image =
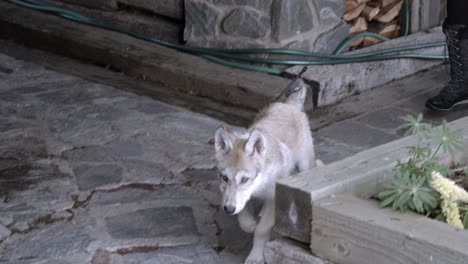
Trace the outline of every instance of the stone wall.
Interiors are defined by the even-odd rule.
[[[341,19],[344,8],[344,0],[319,0],[315,1],[305,0],[185,0],[185,7],[186,26],[184,33],[184,40],[190,45],[194,46],[224,48],[285,48],[328,53],[332,52],[341,41],[347,37],[349,28]]]
[[[182,43],[182,35],[184,27],[184,0],[43,0],[43,1],[78,12],[84,15],[89,16],[103,20],[119,28],[136,32],[155,38],[178,43]]]

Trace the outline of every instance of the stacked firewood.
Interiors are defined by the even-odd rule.
[[[401,35],[401,30],[399,18],[405,0],[346,0],[346,5],[343,17],[343,19],[350,24],[350,36],[366,31],[375,33],[388,38],[397,38]],[[361,47],[366,47],[382,41],[371,37],[363,37],[353,41],[350,45],[351,50]]]

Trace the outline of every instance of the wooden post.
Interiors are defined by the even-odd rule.
[[[376,194],[393,175],[393,169],[398,160],[404,161],[409,158],[407,147],[416,145],[417,139],[413,137],[407,137],[361,152],[356,155],[322,167],[318,167],[306,172],[278,180],[276,187],[276,207],[275,230],[284,236],[306,243],[310,243],[310,223],[303,219],[311,219],[315,213],[311,208],[315,201],[333,195],[343,193],[349,193],[361,198],[369,198]],[[466,142],[468,142],[468,116],[448,124],[452,128],[461,130]],[[459,156],[453,157],[456,161],[467,161],[468,153],[460,153]],[[449,155],[440,155],[441,162],[449,162],[453,159]]]

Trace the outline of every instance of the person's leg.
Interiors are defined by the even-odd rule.
[[[427,100],[426,107],[432,110],[443,111],[451,110],[455,106],[461,104],[468,104],[468,0],[448,0],[447,7],[447,17],[444,23],[443,28],[447,38],[447,42],[450,65],[450,71],[451,79],[448,85],[442,89],[438,95]]]

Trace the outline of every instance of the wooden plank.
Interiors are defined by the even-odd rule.
[[[212,63],[201,58],[133,38],[126,35],[76,23],[48,14],[19,7],[2,1],[0,5],[0,38],[11,38],[26,45],[102,65],[109,65],[131,76],[140,76],[144,79],[149,80],[168,90],[173,94],[189,94],[221,103],[255,111],[263,108],[285,88],[289,83],[288,79],[257,72],[244,71]]]
[[[457,264],[468,263],[468,231],[456,229],[445,223],[427,218],[410,212],[402,213],[380,208],[377,202],[372,200],[366,200],[349,195],[337,195],[336,197],[326,198],[316,202],[313,205],[312,235],[311,248],[313,254],[336,263],[349,264],[416,264],[423,263],[446,264]]]
[[[409,158],[406,147],[416,145],[417,139],[414,137],[407,137],[362,152],[337,162],[296,175],[278,180],[276,186],[276,206],[275,231],[287,237],[308,243],[310,239],[310,222],[302,221],[297,221],[289,215],[312,218],[311,204],[320,199],[339,193],[350,193],[359,197],[368,198],[376,194],[392,176],[392,171],[398,160],[404,161]],[[466,142],[468,142],[468,116],[450,123],[450,127],[461,130]],[[458,161],[468,161],[468,145],[464,152],[453,158]],[[440,156],[443,162],[451,162],[451,156]]]

